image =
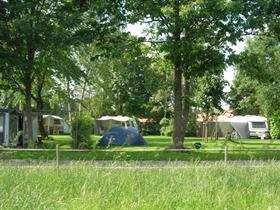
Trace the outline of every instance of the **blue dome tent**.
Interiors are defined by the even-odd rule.
[[[140,146],[148,144],[146,142],[141,135],[139,131],[139,130],[131,128],[112,127],[112,128],[109,129],[100,140],[98,144],[99,145],[113,145],[128,146],[133,145]]]

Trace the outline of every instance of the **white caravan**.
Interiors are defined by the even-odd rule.
[[[137,129],[138,127],[137,123],[136,123],[135,119],[126,116],[122,116],[118,115],[119,116],[104,116],[95,120],[95,134],[98,135],[103,135],[109,128],[114,127],[134,128]]]
[[[269,131],[268,127],[267,118],[259,116],[245,115],[247,116],[236,116],[231,118],[223,117],[222,117],[218,119],[219,126],[221,129],[223,136],[228,135],[226,134],[232,133],[234,134],[234,138],[244,138],[257,137],[262,138],[260,139],[267,138],[269,135]]]

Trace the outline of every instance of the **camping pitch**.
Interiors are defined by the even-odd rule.
[[[126,116],[122,116],[118,115],[120,116],[104,116],[98,119],[96,119],[95,124],[95,134],[98,135],[103,135],[109,128],[114,127],[133,128],[137,129],[138,127],[136,121],[132,118]]]
[[[139,131],[139,130],[131,128],[112,127],[106,132],[99,142],[99,145],[112,145],[127,146],[131,146],[133,145],[138,146],[142,146],[147,144],[146,142],[141,135]]]
[[[254,116],[249,115],[245,116],[237,116],[230,118],[226,118],[226,117],[218,119],[219,126],[224,136],[228,133],[230,133],[234,132],[235,134],[235,138],[241,138],[245,139],[251,137],[255,137],[264,138],[268,137],[269,131],[268,129],[267,118],[259,116]]]
[[[44,127],[48,134],[67,134],[71,132],[70,128],[66,121],[62,118],[58,116],[52,115],[43,115],[44,123]]]

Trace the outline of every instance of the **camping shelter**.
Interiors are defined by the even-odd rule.
[[[99,142],[99,145],[120,145],[125,146],[136,145],[140,146],[148,144],[146,142],[141,135],[139,131],[139,130],[132,128],[126,128],[116,127],[112,127],[106,132]]]
[[[125,116],[103,116],[103,117],[96,119],[95,122],[94,130],[96,135],[103,135],[109,128],[114,127],[133,128],[137,129],[138,127],[138,126],[135,120],[132,118]]]
[[[70,132],[70,128],[66,121],[62,118],[58,116],[52,115],[43,115],[44,124],[44,128],[47,133],[50,134],[69,134]]]
[[[235,116],[232,114],[228,115],[223,114],[216,117],[210,117],[206,124],[201,115],[198,115],[197,120],[197,136],[205,136],[205,126],[207,126],[207,136],[211,136],[224,137],[230,136],[236,139],[246,139],[251,137],[255,137],[264,138],[268,137],[269,133],[267,118],[260,116],[251,115],[241,116]]]
[[[223,136],[225,136],[229,133],[233,133],[235,138],[240,138],[259,137],[263,138],[268,137],[268,133],[269,133],[268,127],[267,118],[259,116],[247,115],[245,116],[237,116],[230,118],[222,117],[218,119],[219,126],[222,132]]]
[[[23,114],[14,109],[0,109],[0,145],[7,146],[8,146],[14,141],[12,140],[16,140],[15,144],[21,144],[22,146],[23,139],[23,135],[18,136],[18,139],[14,139],[17,137],[18,132],[23,132]]]

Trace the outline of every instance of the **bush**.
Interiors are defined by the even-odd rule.
[[[188,121],[186,127],[185,136],[188,137],[196,137],[197,135],[197,128],[196,113],[194,112],[190,112],[188,117]]]
[[[161,135],[168,136],[172,136],[173,130],[173,119],[162,118],[162,120],[160,122],[161,127],[160,132],[161,130]]]
[[[152,121],[150,121],[143,123],[138,123],[138,127],[139,129],[142,133],[142,135],[159,135],[160,133],[160,126],[158,122],[156,121],[150,120]]]
[[[90,149],[92,146],[91,135],[93,128],[93,121],[90,116],[81,113],[80,116],[78,114],[75,118],[72,123],[72,130],[71,135],[73,140],[72,144],[72,148],[86,149]]]
[[[273,140],[274,139],[280,139],[280,117],[278,116],[275,116],[271,117],[269,121],[270,123],[270,134]]]

